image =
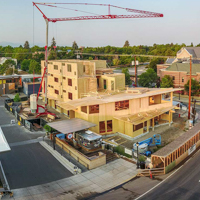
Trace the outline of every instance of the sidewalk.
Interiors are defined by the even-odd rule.
[[[64,199],[79,199],[88,197],[95,194],[101,193],[113,188],[126,182],[132,178],[137,175],[136,165],[122,159],[118,159],[98,168],[67,178],[57,181],[51,182],[51,183],[13,190],[14,194],[14,198],[12,199],[18,200],[41,199],[53,199],[57,200]],[[5,196],[4,199],[8,199],[10,198]]]

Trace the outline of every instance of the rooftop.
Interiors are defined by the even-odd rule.
[[[186,72],[188,75],[190,72],[190,63],[174,63],[165,70],[167,71],[171,71]],[[195,75],[197,74],[195,73],[200,73],[200,64],[192,64],[192,74]]]
[[[165,88],[133,88],[123,91],[116,92],[110,93],[94,93],[90,95],[92,96],[85,97],[81,99],[74,100],[63,103],[58,104],[59,107],[65,108],[65,106],[73,107],[74,109],[80,106],[86,106],[91,105],[102,104],[120,101],[135,99],[152,96],[155,95],[163,94],[176,91],[178,91],[181,89]]]
[[[194,136],[199,132],[200,128],[200,123],[197,123],[199,124],[195,124],[197,125],[195,126],[190,130],[186,132],[181,136],[179,137],[175,140],[169,144],[164,147],[153,154],[152,155],[164,157],[168,156],[170,154],[183,145]]]

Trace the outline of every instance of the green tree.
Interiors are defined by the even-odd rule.
[[[132,81],[131,81],[129,72],[128,68],[123,68],[122,71],[123,74],[124,72],[125,76],[125,84],[127,85],[131,85],[132,83]]]
[[[153,69],[149,68],[146,72],[141,74],[140,77],[139,81],[139,85],[143,87],[152,87],[152,84],[157,82],[157,80],[158,78],[156,73]]]
[[[197,80],[193,79],[191,81],[191,94],[194,95],[198,95],[199,94],[200,86],[199,82]],[[189,79],[188,81],[184,86],[185,90],[189,93]]]
[[[149,64],[149,68],[153,69],[156,73],[157,71],[157,64],[162,64],[166,61],[162,58],[154,58],[154,60],[153,58]]]
[[[24,59],[21,63],[21,70],[26,71],[30,70],[29,69],[29,67],[31,60],[30,59]]]
[[[75,40],[72,45],[73,50],[74,49],[78,49],[78,46]]]
[[[56,42],[54,37],[52,38],[51,47],[52,52],[53,51],[55,46],[56,46]]]
[[[14,102],[20,102],[21,100],[19,94],[17,93],[14,98]]]
[[[5,72],[6,75],[18,74],[18,70],[16,69],[15,68],[13,73],[13,68],[8,68]]]
[[[173,87],[173,78],[171,76],[167,75],[166,75],[162,78],[161,82],[161,86],[160,84],[161,88],[168,88]]]
[[[115,66],[120,65],[120,60],[116,58],[114,59],[113,60],[113,65]]]
[[[29,42],[27,41],[25,41],[24,45],[24,49],[30,49]]]
[[[129,47],[130,45],[128,40],[126,40],[124,46],[122,47]]]
[[[33,72],[37,74],[40,74],[41,72],[41,68],[40,64],[36,61],[35,60],[31,60],[29,67],[29,73],[32,74]]]
[[[4,74],[9,68],[11,68],[13,72],[13,68],[16,68],[16,64],[14,60],[10,59],[9,59],[7,60],[1,65],[0,66],[0,74]]]

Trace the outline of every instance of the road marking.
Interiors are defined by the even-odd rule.
[[[144,196],[151,191],[160,185],[164,182],[174,174],[183,167],[183,165],[176,170],[174,172],[161,182],[146,192],[140,196],[135,199],[136,200],[137,200]]]
[[[151,191],[160,185],[164,182],[179,170],[188,162],[189,162],[189,160],[195,156],[199,151],[198,149],[197,152],[191,157],[181,166],[170,175],[165,179],[158,184],[156,185],[152,188],[146,192],[135,199],[136,200],[137,200],[144,196]],[[200,180],[199,181],[200,183]]]

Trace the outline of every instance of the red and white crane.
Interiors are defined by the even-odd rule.
[[[43,114],[47,113],[47,84],[48,64],[48,30],[49,22],[68,21],[86,20],[105,19],[115,19],[136,18],[156,18],[163,17],[163,14],[154,12],[140,10],[128,8],[107,4],[103,4],[85,3],[39,3],[33,2],[33,6],[35,6],[40,12],[45,20],[46,24],[46,36],[45,57],[45,63],[44,72],[43,72],[41,85],[39,90],[38,95],[39,96],[41,89],[42,84],[44,79],[44,83],[45,103],[45,113],[41,113]],[[40,6],[45,6],[55,8],[61,8],[71,10],[73,11],[86,13],[93,14],[90,16],[79,16],[75,17],[55,18],[48,18],[44,13],[39,7]],[[76,5],[89,6],[103,6],[108,8],[108,14],[106,15],[102,15],[96,14],[89,12],[70,8],[62,7],[61,5],[71,5],[78,6]],[[116,8],[130,12],[135,13],[133,14],[125,15],[121,15],[111,14],[110,8]]]

